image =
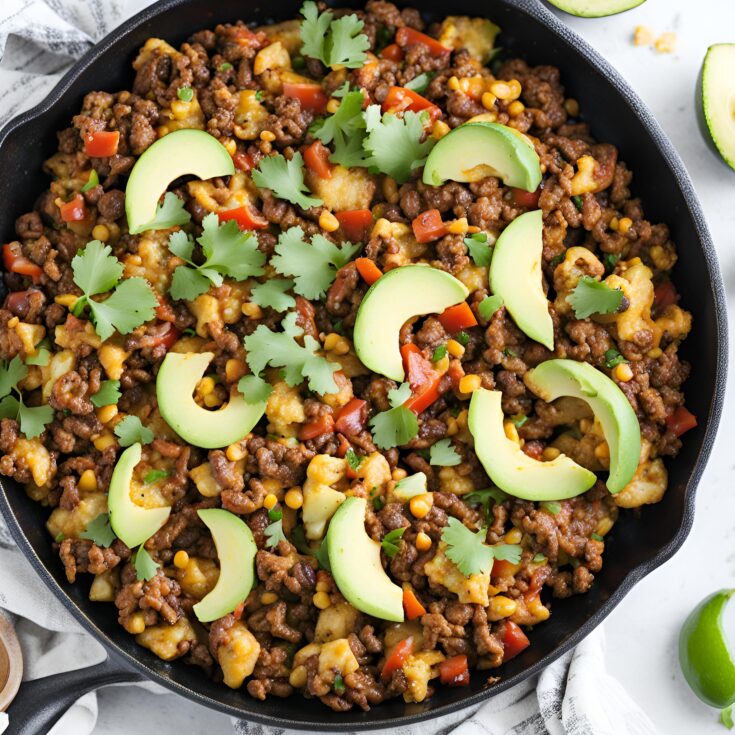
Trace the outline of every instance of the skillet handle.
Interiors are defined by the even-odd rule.
[[[84,694],[106,685],[127,682],[131,683],[143,681],[143,677],[108,657],[106,660],[96,665],[24,682],[21,686],[18,694],[8,709],[9,726],[4,735],[45,735],[75,701]]]

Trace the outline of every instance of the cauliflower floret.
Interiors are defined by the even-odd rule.
[[[376,188],[374,177],[368,173],[366,169],[360,168],[348,169],[340,165],[332,167],[331,177],[327,180],[306,169],[306,183],[314,195],[322,199],[326,208],[337,212],[369,208]]]
[[[194,557],[190,557],[185,568],[176,570],[176,576],[183,590],[192,597],[198,600],[203,599],[215,586],[219,577],[219,568],[217,564],[214,560]]]
[[[38,437],[31,439],[27,439],[21,436],[16,441],[9,455],[16,466],[27,466],[30,470],[35,484],[39,486],[43,485],[50,480],[55,473],[55,469],[52,465],[50,453]]]
[[[491,59],[495,39],[501,29],[490,21],[483,18],[472,18],[464,16],[448,16],[443,22],[440,29],[438,41],[443,45],[454,50],[465,48],[473,58],[482,64],[486,64]]]
[[[239,93],[239,101],[235,113],[234,135],[241,140],[255,140],[265,128],[269,114],[267,109],[257,98],[257,94],[256,90],[241,90]]]
[[[199,493],[205,497],[216,497],[221,493],[223,488],[218,484],[213,475],[211,469],[210,462],[206,462],[193,468],[189,472],[189,476],[195,484]]]
[[[625,508],[636,508],[646,504],[653,504],[659,502],[663,497],[666,491],[668,482],[668,474],[663,462],[660,458],[650,459],[651,446],[649,441],[643,440],[641,447],[641,456],[638,467],[632,479],[621,492],[613,496],[614,501],[617,506]]]
[[[343,677],[354,672],[360,667],[346,637],[322,643],[319,655],[319,673],[322,674],[329,671],[335,671],[342,675]]]
[[[217,648],[216,655],[223,672],[224,682],[229,688],[238,689],[246,678],[251,675],[255,667],[261,649],[260,645],[253,635],[242,622],[238,621],[225,632],[224,640]]]
[[[136,643],[150,650],[161,659],[168,661],[178,658],[186,653],[191,647],[183,644],[196,642],[196,634],[187,617],[180,617],[174,625],[163,623],[149,627],[136,636]]]
[[[446,466],[439,469],[439,479],[441,491],[461,495],[467,494],[474,491],[474,485],[471,479],[468,475],[463,476],[459,474],[456,467]]]
[[[276,41],[259,51],[255,58],[253,66],[253,74],[260,75],[269,70],[278,69],[291,69],[291,59],[288,51],[280,41]]]
[[[363,459],[356,471],[358,478],[362,480],[365,487],[369,490],[377,488],[380,492],[391,479],[391,473],[390,466],[384,455],[379,452],[374,452]]]
[[[269,421],[268,432],[284,437],[292,437],[296,435],[298,426],[306,421],[304,406],[297,387],[290,387],[283,381],[279,381],[273,386],[273,390],[268,398],[266,408],[266,415]]]
[[[323,535],[326,524],[346,497],[344,493],[332,487],[342,481],[345,477],[347,466],[346,460],[325,455],[316,455],[311,461],[307,469],[307,478],[303,486],[303,496],[302,517],[307,539],[320,539]]]
[[[671,340],[683,340],[691,330],[692,318],[691,314],[675,304],[667,307],[662,316],[655,320],[656,325],[664,336]]]
[[[435,678],[439,675],[438,664],[444,660],[445,656],[438,650],[424,651],[410,655],[406,660],[403,666],[403,671],[406,677],[408,686],[403,695],[404,699],[407,703],[414,702],[421,702],[426,698],[428,691],[428,683],[430,679]]]
[[[147,39],[144,45],[140,50],[138,55],[133,62],[133,68],[137,71],[149,61],[154,55],[167,56],[174,58],[180,55],[178,51],[163,39],[151,37]]]
[[[333,374],[334,379],[338,387],[338,391],[334,393],[321,394],[323,402],[330,406],[335,411],[344,406],[353,398],[353,388],[351,380],[340,370]]]
[[[485,607],[489,605],[488,589],[490,584],[490,572],[471,575],[467,577],[461,573],[457,567],[445,554],[446,545],[442,541],[433,559],[424,566],[424,571],[433,584],[440,585],[457,595],[460,602],[466,604],[479,604]]]
[[[212,322],[221,322],[222,320],[219,309],[219,304],[218,299],[207,293],[198,296],[194,301],[189,304],[189,307],[197,319],[196,331],[199,336],[205,338],[209,336],[207,325]]]
[[[106,493],[92,493],[82,498],[73,510],[66,510],[59,507],[55,508],[48,520],[46,526],[51,535],[55,538],[62,534],[64,538],[79,538],[80,533],[87,529],[88,524],[100,515],[108,511]]]
[[[300,32],[301,20],[288,20],[283,22],[261,26],[255,29],[255,32],[264,32],[272,42],[279,41],[291,55],[299,54],[302,42]]]
[[[572,306],[568,303],[567,298],[583,276],[589,276],[598,279],[604,275],[605,268],[593,252],[582,246],[573,246],[567,250],[564,258],[554,271],[554,287],[557,295],[554,303],[555,309],[559,314],[572,314]]]
[[[114,601],[119,585],[119,570],[116,568],[95,575],[90,588],[89,597],[90,601],[103,602],[110,602]]]
[[[37,352],[36,345],[44,338],[46,331],[43,326],[36,324],[31,324],[20,322],[16,325],[14,330],[18,336],[23,346],[23,351],[26,356],[33,355]]]
[[[388,251],[385,257],[385,269],[387,270],[411,263],[420,258],[426,253],[427,245],[418,243],[411,227],[404,223],[394,222],[381,218],[376,221],[371,233],[371,238],[381,238],[387,243],[398,247],[395,253]]]
[[[360,613],[349,602],[340,602],[320,611],[315,631],[315,641],[321,643],[345,638],[355,630]]]
[[[178,99],[174,99],[171,103],[169,108],[164,108],[161,112],[159,119],[163,124],[158,127],[157,132],[160,138],[171,132],[182,129],[196,129],[203,130],[205,126],[205,117],[197,96],[195,91],[192,98],[186,101]]]
[[[98,352],[98,357],[109,379],[118,381],[125,369],[125,362],[131,354],[125,350],[119,345],[108,341],[101,346]]]

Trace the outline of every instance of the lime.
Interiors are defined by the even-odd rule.
[[[717,592],[704,599],[692,612],[683,625],[679,640],[679,651],[680,665],[685,678],[691,688],[698,697],[713,707],[724,708],[735,702],[735,667],[722,626],[722,614],[735,589],[725,589]]]

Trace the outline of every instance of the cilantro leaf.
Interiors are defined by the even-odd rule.
[[[90,399],[95,407],[100,407],[108,405],[116,405],[122,393],[119,390],[120,382],[117,380],[105,380],[100,383],[99,390]]]
[[[320,394],[337,392],[338,388],[332,374],[341,368],[338,363],[331,362],[317,354],[321,346],[312,336],[303,334],[303,329],[296,324],[297,314],[290,311],[282,321],[284,332],[274,332],[263,324],[259,325],[255,331],[243,339],[247,354],[247,360],[252,372],[257,375],[269,364],[273,367],[282,367],[285,381],[291,386],[297,385],[307,378],[310,390]],[[295,339],[303,336],[304,345],[299,344]]]
[[[170,475],[172,471],[166,470],[152,470],[145,474],[143,479],[145,484],[151,484],[156,482],[159,480],[164,479]]]
[[[24,365],[19,356],[15,356],[11,361],[0,361],[0,418],[12,418],[18,420],[20,425],[20,430],[29,440],[38,436],[43,432],[46,425],[54,419],[54,410],[49,406],[29,407],[24,404],[22,394],[17,385],[28,373],[28,368]],[[12,390],[17,393],[17,397],[10,395]]]
[[[211,284],[209,279],[198,270],[184,266],[179,266],[174,271],[171,283],[170,290],[171,296],[176,300],[182,300],[193,301],[200,295],[207,292]]]
[[[483,299],[478,306],[478,311],[480,315],[484,320],[489,321],[491,318],[504,304],[502,297],[496,294],[494,294]]]
[[[362,109],[364,97],[361,91],[345,92],[339,107],[335,113],[315,123],[311,129],[312,134],[325,144],[334,143],[334,151],[329,158],[331,162],[339,164],[347,168],[368,166],[368,157],[363,147],[363,141],[366,135],[366,125]]]
[[[81,251],[76,254],[71,263],[76,285],[84,292],[84,296],[89,297],[112,290],[122,278],[124,266],[116,257],[111,254],[111,248],[97,240],[93,240]]]
[[[114,431],[115,435],[119,438],[119,442],[122,447],[127,447],[137,442],[144,444],[148,444],[152,442],[154,438],[154,433],[149,428],[145,427],[137,416],[133,415],[128,415],[115,425]]]
[[[624,296],[622,290],[610,288],[606,283],[598,281],[589,276],[582,276],[576,286],[565,300],[573,307],[576,319],[584,319],[593,314],[606,314],[616,312],[622,304]]]
[[[393,409],[401,406],[411,397],[411,391],[410,384],[404,381],[398,388],[390,390],[388,394],[388,399]]]
[[[369,422],[376,445],[382,449],[387,449],[406,444],[418,434],[418,420],[413,411],[402,405],[412,395],[409,383],[403,383],[399,388],[391,390],[387,396],[392,407],[390,410],[378,413]]]
[[[97,173],[95,169],[92,169],[89,174],[87,182],[81,187],[81,192],[84,193],[90,190],[99,185],[99,178]]]
[[[15,396],[5,396],[0,402],[0,418],[12,418],[17,420],[20,407],[20,401]]]
[[[305,210],[324,204],[321,199],[309,195],[310,193],[304,182],[303,159],[301,153],[297,151],[289,162],[282,154],[271,155],[263,158],[256,169],[252,171],[252,180],[259,188],[270,189],[276,197],[289,201]]]
[[[20,399],[19,403],[18,416],[21,431],[29,440],[38,436],[44,431],[45,426],[53,420],[54,416],[54,411],[52,407],[47,405],[36,407],[28,407]]]
[[[39,347],[36,354],[27,356],[24,363],[27,365],[48,366],[50,359],[50,351],[45,347]]]
[[[407,89],[414,91],[421,94],[427,89],[431,81],[436,74],[435,72],[425,72],[418,75],[402,86]]]
[[[345,242],[339,247],[320,234],[313,235],[310,246],[304,239],[304,233],[301,227],[295,226],[282,233],[275,248],[275,254],[271,259],[270,263],[279,273],[294,277],[294,291],[308,299],[317,299],[322,297],[335,279],[337,270],[346,264],[360,249],[362,245]]]
[[[474,505],[478,505],[482,506],[486,516],[489,517],[491,514],[491,504],[493,505],[501,503],[508,498],[508,495],[498,488],[488,488],[477,490],[462,496],[464,502]]]
[[[406,527],[401,527],[393,530],[386,534],[381,541],[381,547],[386,556],[391,559],[395,557],[399,549],[399,542],[406,530]]]
[[[393,494],[402,501],[408,501],[413,497],[427,492],[427,478],[424,472],[419,472],[408,476],[397,482],[393,490]]]
[[[140,226],[134,230],[131,230],[131,234],[138,234],[145,231],[152,230],[162,230],[171,228],[177,226],[187,224],[191,219],[190,213],[186,210],[184,201],[172,192],[167,192],[162,203],[157,206],[156,212],[154,218],[151,222]]]
[[[273,548],[277,547],[280,541],[288,541],[283,531],[282,524],[282,519],[279,519],[269,524],[264,530],[266,538],[265,546],[269,548]]]
[[[332,11],[319,12],[315,2],[308,0],[303,6],[301,12],[304,18],[300,28],[302,43],[301,54],[318,59],[327,66],[339,65],[349,68],[359,68],[366,62],[366,52],[370,46],[369,38],[362,32],[365,23],[354,14],[345,15],[334,21]]]
[[[300,26],[300,34],[302,43],[301,54],[320,60],[333,15],[329,10],[319,14],[317,4],[311,0],[307,0],[300,11],[304,19]]]
[[[241,377],[238,383],[238,389],[243,395],[247,403],[254,404],[267,400],[273,389],[270,384],[258,375],[248,375]]]
[[[90,309],[95,325],[95,330],[102,340],[108,339],[116,330],[122,335],[128,334],[136,328],[154,317],[158,301],[147,281],[139,277],[132,277],[121,282],[115,289],[111,296],[104,301],[98,302],[90,299],[87,303]]]
[[[251,288],[250,297],[250,301],[262,307],[269,307],[279,312],[287,311],[295,306],[295,299],[290,294],[285,293],[294,287],[294,282],[289,279],[272,278],[262,283],[257,283]]]
[[[625,363],[627,364],[629,362],[623,356],[620,352],[613,348],[611,348],[605,351],[604,356],[605,364],[607,368],[611,369],[620,364]]]
[[[102,513],[89,523],[84,531],[80,533],[80,538],[90,540],[100,547],[110,547],[116,537],[111,527],[109,513]]]
[[[451,516],[442,534],[442,540],[446,545],[445,555],[456,565],[460,572],[466,576],[477,574],[490,573],[495,559],[518,563],[521,557],[522,551],[520,545],[510,544],[500,544],[493,546],[488,546],[484,541],[487,531],[486,527],[474,533],[460,521]]]
[[[155,577],[160,565],[154,561],[142,544],[135,553],[133,557],[133,563],[136,573],[137,579],[141,581],[148,581]]]
[[[477,232],[468,237],[464,238],[464,244],[467,246],[470,256],[476,265],[480,267],[489,267],[492,260],[493,249],[487,242],[487,234],[483,232]]]
[[[368,134],[364,141],[364,148],[370,154],[369,165],[378,172],[390,175],[400,184],[405,182],[415,168],[422,166],[434,143],[432,137],[421,142],[424,132],[422,119],[425,113],[419,115],[412,111],[406,111],[401,117],[388,113],[381,116],[379,105],[370,105],[364,114]]]
[[[0,398],[9,395],[12,390],[16,388],[18,382],[22,380],[27,374],[28,370],[21,360],[17,355],[11,359],[13,360],[0,362]]]
[[[346,451],[345,458],[349,467],[354,471],[358,469],[364,459],[364,457],[357,454],[352,448],[351,448]]]
[[[461,463],[461,457],[452,444],[448,437],[437,442],[430,447],[430,464],[434,466],[455,466]]]

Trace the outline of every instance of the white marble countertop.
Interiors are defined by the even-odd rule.
[[[679,554],[633,590],[606,621],[610,669],[641,704],[662,733],[724,734],[715,712],[698,701],[684,683],[677,663],[676,642],[680,625],[694,605],[713,590],[735,584],[735,515],[722,510],[734,507],[735,468],[730,442],[734,439],[735,407],[732,403],[725,410],[718,442],[700,486],[693,531]],[[735,323],[735,173],[722,165],[706,147],[696,123],[693,101],[697,74],[708,45],[720,42],[735,42],[735,4],[730,0],[649,0],[644,5],[620,16],[588,21],[558,14],[616,67],[650,107],[680,153],[694,181],[717,247],[727,289],[730,321]],[[133,732],[158,735],[194,730],[214,735],[232,732],[227,718],[172,695],[154,696],[137,689],[113,689],[100,693],[100,717],[95,734],[116,735]],[[648,49],[633,47],[631,40],[635,25],[649,25],[655,32],[675,31],[679,39],[674,54],[657,54]]]

